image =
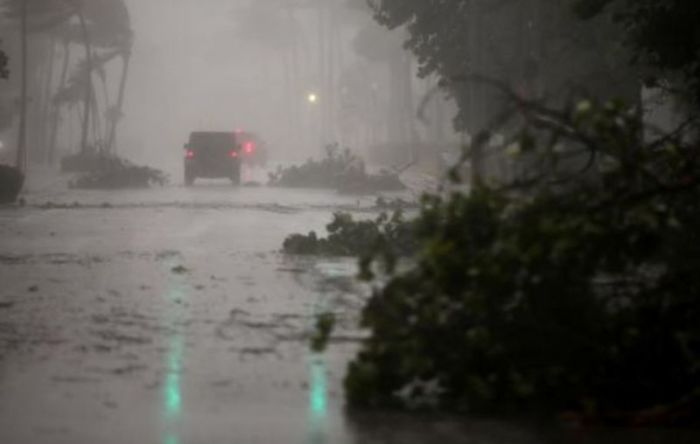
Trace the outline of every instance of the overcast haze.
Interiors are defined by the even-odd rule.
[[[699,0],[0,0],[0,444],[466,444],[700,444],[700,79]]]
[[[249,4],[248,0],[128,0],[135,38],[120,149],[146,161],[156,159],[175,168],[180,159],[181,148],[189,132],[196,129],[227,130],[243,128],[262,134],[279,158],[299,160],[319,153],[323,142],[316,134],[319,130],[320,116],[305,103],[307,92],[320,90],[316,65],[316,21],[303,12],[296,12],[302,43],[299,52],[299,91],[289,88],[285,96],[284,52],[267,47],[244,33],[236,24],[236,10]],[[356,58],[351,49],[352,27],[349,32],[341,33],[339,45],[343,48],[344,65]],[[304,115],[295,117],[296,111],[289,109],[288,100],[298,100]],[[282,41],[290,38],[277,29],[269,32]],[[290,128],[295,122],[302,126],[297,137]],[[356,19],[358,13],[345,12]],[[338,137],[332,137],[324,142],[336,141]]]
[[[273,140],[280,137],[272,118],[268,117],[271,106],[268,81],[279,81],[267,72],[265,57],[254,57],[251,50],[235,37],[234,10],[236,2],[217,0],[129,0],[129,4],[135,35],[132,70],[130,75],[128,100],[125,106],[124,134],[119,146],[125,151],[144,160],[160,159],[170,164],[180,164],[181,149],[190,131],[197,129],[229,129],[248,127],[261,131]]]

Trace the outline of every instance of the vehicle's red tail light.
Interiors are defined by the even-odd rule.
[[[238,156],[238,152],[234,150],[233,150],[229,152],[230,157],[235,158],[239,157]]]
[[[255,148],[255,144],[252,142],[246,142],[244,146],[244,149],[247,154],[251,154],[254,150]]]
[[[193,150],[187,150],[185,154],[185,157],[189,159],[195,158],[194,157],[195,154]]]

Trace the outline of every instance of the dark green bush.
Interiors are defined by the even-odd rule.
[[[340,256],[359,256],[372,254],[381,251],[386,256],[396,257],[409,255],[415,252],[417,246],[413,223],[405,221],[400,211],[395,211],[391,217],[384,213],[373,220],[354,220],[351,214],[345,213],[335,213],[332,221],[326,227],[329,236],[320,239],[315,232],[311,232],[307,235],[295,234],[288,236],[283,243],[283,251],[290,254]]]
[[[163,185],[167,183],[167,176],[162,171],[145,166],[141,166],[135,165],[127,160],[121,158],[110,156],[99,156],[94,158],[90,157],[83,159],[87,164],[80,164],[81,167],[87,167],[86,171],[70,183],[72,188],[95,189],[143,188],[155,185]],[[72,166],[77,168],[77,164]]]
[[[20,170],[14,167],[0,164],[0,204],[12,203],[16,201],[24,182],[24,176]]]

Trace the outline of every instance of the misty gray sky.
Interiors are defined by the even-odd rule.
[[[234,15],[238,0],[128,0],[135,36],[135,41],[120,148],[136,158],[150,159],[157,158],[168,163],[179,162],[181,155],[180,149],[190,131],[197,129],[231,129],[243,127],[264,133],[271,143],[282,137],[276,129],[275,120],[284,117],[275,112],[275,91],[281,88],[280,77],[270,53],[262,54],[248,42],[243,42],[236,34]]]
[[[257,132],[267,141],[276,160],[302,160],[320,153],[325,143],[337,141],[361,153],[367,144],[361,137],[372,124],[382,132],[390,123],[388,109],[381,108],[393,93],[386,65],[372,64],[354,53],[353,41],[359,27],[373,20],[369,13],[345,11],[331,30],[320,31],[318,13],[308,10],[296,11],[295,16],[298,33],[284,27],[288,14],[276,7],[279,29],[271,29],[267,35],[258,23],[241,22],[237,13],[248,4],[280,3],[278,0],[126,0],[131,12],[135,41],[123,121],[118,145],[121,152],[138,162],[160,165],[172,172],[177,170],[181,162],[181,148],[191,130],[233,130],[239,128]],[[360,75],[359,89],[378,84],[374,98],[363,97],[358,89],[351,94],[361,107],[374,103],[371,117],[368,110],[356,112],[354,118],[365,120],[349,131],[338,108],[333,115],[323,106],[333,102],[328,95],[333,94],[338,106],[342,90],[339,78],[352,73]],[[319,32],[326,40],[323,46],[327,50],[332,45],[332,73],[321,73],[319,65],[328,55],[321,56]],[[386,42],[376,42],[380,46],[395,45],[400,52],[400,38],[386,31]],[[321,105],[308,106],[306,93],[321,92]],[[414,87],[425,88],[423,81],[416,81]],[[323,82],[334,76],[335,85]],[[270,44],[280,45],[287,49],[271,48]],[[355,137],[343,139],[341,133]],[[296,61],[294,69],[290,64],[293,57]],[[413,93],[420,98],[422,93],[417,90]]]

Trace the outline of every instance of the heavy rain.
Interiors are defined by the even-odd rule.
[[[562,443],[679,444],[700,442],[700,83],[700,3],[689,0],[0,0],[0,444],[190,443],[419,444],[429,443],[536,444]]]

